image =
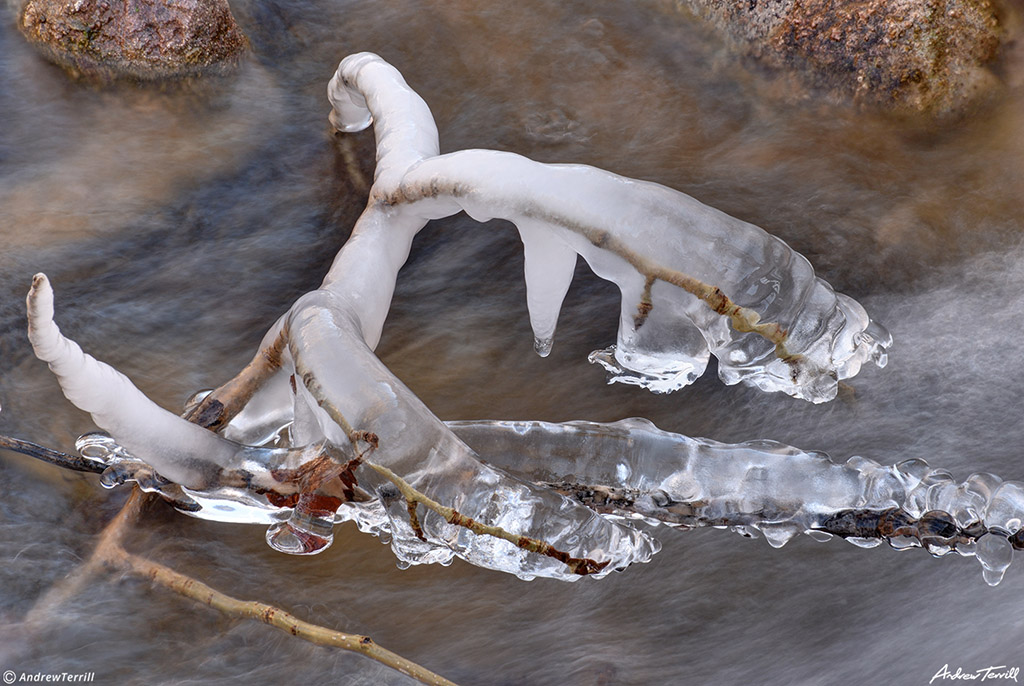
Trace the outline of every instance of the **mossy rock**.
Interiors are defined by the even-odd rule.
[[[989,0],[741,0],[689,0],[685,5],[724,31],[745,52],[772,66],[801,73],[817,84],[866,104],[880,105],[899,110],[947,114],[960,113],[999,84],[990,68],[998,56],[1003,35],[998,8]]]
[[[29,41],[39,46],[49,58],[74,74],[104,80],[128,77],[146,81],[198,75],[212,71],[223,71],[235,65],[249,43],[235,22],[226,0],[29,0],[21,13],[19,27]]]

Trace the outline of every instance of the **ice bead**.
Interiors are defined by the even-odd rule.
[[[978,540],[976,550],[976,556],[983,568],[983,575],[986,583],[991,586],[998,585],[1012,562],[1013,554],[1013,548],[1005,536],[989,533]]]

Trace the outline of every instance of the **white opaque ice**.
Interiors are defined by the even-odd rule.
[[[528,221],[521,221],[517,226],[524,246],[525,276],[527,291],[527,303],[532,329],[537,343],[535,347],[540,356],[547,356],[550,350],[563,300],[573,279],[578,253],[549,231]]]

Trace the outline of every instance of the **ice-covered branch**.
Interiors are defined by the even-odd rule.
[[[396,275],[414,235],[426,220],[465,211],[480,222],[496,217],[515,222],[524,244],[529,307],[538,352],[546,355],[577,255],[581,255],[598,275],[616,283],[623,294],[617,345],[590,356],[613,373],[610,380],[636,384],[661,393],[676,390],[702,375],[711,352],[719,359],[719,374],[726,383],[742,382],[818,402],[834,398],[838,380],[855,375],[867,359],[884,366],[890,338],[856,303],[815,277],[808,262],[775,237],[671,189],[580,165],[545,165],[511,153],[473,149],[441,156],[431,154],[436,148],[436,128],[427,108],[393,69],[377,56],[362,53],[343,60],[327,91],[336,106],[331,119],[340,130],[351,131],[373,123],[378,145],[378,168],[367,211],[357,226],[350,256],[344,249],[324,286],[345,281],[352,267],[370,261],[379,274]],[[380,299],[359,298],[359,315],[373,345],[388,304]],[[391,247],[388,261],[367,255],[383,253],[376,235],[384,232]]]
[[[997,584],[1009,566],[1014,549],[1024,549],[1024,485],[985,473],[973,474],[959,484],[946,470],[932,468],[921,459],[909,459],[887,467],[867,458],[855,457],[836,465],[824,454],[804,451],[771,441],[725,444],[661,431],[645,419],[629,419],[610,424],[579,422],[556,424],[541,422],[450,422],[449,427],[493,464],[561,491],[599,511],[687,529],[698,526],[727,526],[748,537],[760,533],[774,547],[780,547],[800,532],[822,541],[836,535],[864,548],[887,542],[896,549],[923,547],[936,556],[951,552],[978,557],[987,583]]]
[[[53,291],[46,276],[37,273],[27,299],[29,338],[37,357],[46,362],[57,377],[66,397],[80,409],[89,413],[97,425],[117,437],[122,446],[154,467],[165,477],[186,486],[203,487],[216,482],[218,469],[232,463],[238,446],[161,408],[148,398],[123,374],[83,352],[77,344],[63,336],[53,319],[54,307]]]
[[[815,278],[808,262],[761,229],[716,211],[677,191],[581,165],[545,165],[511,153],[475,150],[439,155],[437,129],[427,106],[395,69],[373,54],[346,57],[329,85],[333,124],[350,132],[374,124],[378,164],[368,204],[319,289],[304,295],[270,328],[252,362],[236,378],[189,406],[188,421],[154,405],[126,377],[88,355],[61,335],[53,321],[52,292],[44,277],[38,276],[29,295],[30,337],[37,355],[51,365],[67,397],[113,436],[84,438],[82,448],[107,465],[104,484],[132,480],[172,498],[200,516],[269,524],[268,541],[279,550],[307,555],[327,547],[332,523],[352,518],[364,530],[388,535],[402,564],[450,561],[453,556],[524,577],[579,578],[567,560],[592,561],[595,577],[649,559],[659,547],[646,533],[600,515],[572,499],[486,463],[427,408],[372,352],[379,340],[400,269],[417,233],[430,220],[463,211],[480,221],[499,216],[516,224],[524,244],[529,311],[539,353],[547,354],[577,256],[582,256],[597,274],[617,284],[623,295],[617,345],[591,356],[616,374],[613,378],[659,391],[676,390],[702,374],[711,352],[718,357],[721,378],[820,402],[835,396],[837,380],[854,375],[868,358],[884,365],[888,335],[855,303]],[[369,449],[380,472],[358,465]]]

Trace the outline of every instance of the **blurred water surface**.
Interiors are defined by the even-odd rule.
[[[864,303],[897,339],[886,370],[867,369],[832,403],[820,407],[703,378],[692,388],[668,397],[605,385],[602,371],[586,363],[586,353],[614,341],[618,295],[580,267],[549,359],[533,355],[518,239],[510,226],[458,217],[433,224],[420,236],[400,280],[379,355],[440,417],[607,421],[645,415],[664,429],[727,441],[768,438],[846,458],[857,453],[887,463],[919,456],[961,478],[979,470],[1023,480],[1024,290],[1024,53],[1011,42],[999,67],[1004,89],[961,121],[937,124],[850,110],[731,57],[709,32],[667,1],[459,2],[239,0],[231,5],[254,50],[236,75],[207,83],[163,88],[95,87],[71,81],[22,42],[9,4],[0,17],[0,432],[66,448],[91,422],[64,400],[46,367],[32,358],[24,334],[24,297],[33,272],[46,271],[57,289],[58,323],[90,352],[122,369],[158,402],[176,409],[193,390],[222,383],[247,361],[264,330],[299,294],[317,285],[365,201],[345,157],[354,152],[365,176],[372,173],[372,136],[363,133],[342,144],[328,133],[325,85],[341,57],[358,50],[376,51],[399,68],[437,116],[443,152],[474,146],[510,150],[545,161],[586,163],[669,185],[777,234],[809,257],[820,275]],[[656,532],[666,546],[652,563],[597,582],[528,582],[464,565],[397,570],[389,549],[345,526],[327,553],[310,559],[286,557],[266,548],[262,529],[197,521],[156,507],[131,547],[238,596],[276,603],[311,621],[361,633],[457,681],[469,684],[920,684],[947,665],[972,671],[994,665],[1024,666],[1024,570],[1013,566],[1000,586],[988,588],[973,560],[797,539],[781,550],[722,531]],[[124,495],[100,490],[95,477],[64,474],[15,454],[0,454],[0,670],[96,672],[96,683],[407,683],[407,679],[358,657],[309,646],[257,624],[231,621],[136,580],[100,584],[67,604],[63,621],[44,636],[26,637],[19,622],[40,593],[76,566]]]

